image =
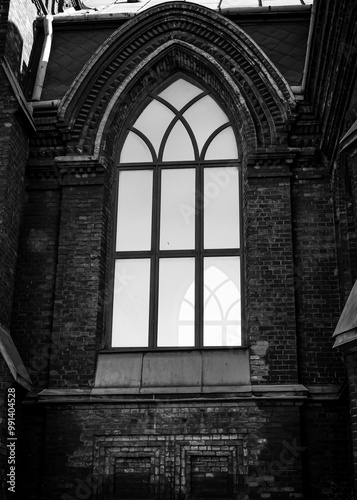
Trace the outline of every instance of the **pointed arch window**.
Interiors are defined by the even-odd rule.
[[[239,185],[240,176],[237,143],[229,118],[210,93],[188,79],[180,77],[156,93],[149,96],[140,113],[127,130],[121,150],[118,172],[118,185],[112,330],[112,347],[149,349],[166,348],[240,346],[241,342],[240,216]]]

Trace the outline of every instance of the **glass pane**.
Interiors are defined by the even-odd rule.
[[[197,87],[183,79],[179,79],[173,83],[162,92],[158,95],[167,101],[172,105],[178,110],[182,109],[185,105],[195,97],[201,93],[203,93],[201,89]]]
[[[148,170],[140,171],[121,171],[119,174],[119,192],[117,226],[117,234],[116,251],[150,250],[151,246],[151,224],[152,202],[152,190],[153,172]]]
[[[183,115],[192,129],[196,139],[200,153],[201,153],[202,148],[210,135],[219,127],[229,121],[226,115],[218,105],[210,96],[206,95],[190,107]]]
[[[180,120],[178,121],[173,128],[167,140],[163,156],[163,161],[177,161],[194,160],[194,152],[192,142],[190,137],[186,129]]]
[[[301,1],[299,0],[263,0],[263,6],[265,7],[272,6],[270,7],[280,6],[284,6],[301,5]]]
[[[208,147],[205,156],[204,160],[229,159],[238,159],[238,152],[236,140],[233,131],[231,127],[228,127],[220,132],[212,141]]]
[[[194,258],[167,258],[165,259],[160,259],[159,272],[159,301],[158,324],[158,346],[163,347],[194,346]]]
[[[112,331],[112,347],[148,347],[149,302],[150,264],[150,259],[141,259],[125,260],[116,260],[115,267],[114,294]]]
[[[194,215],[195,209],[194,199],[195,187],[195,169],[172,169],[168,170],[162,170],[161,199],[160,250],[189,249],[193,249],[195,244],[195,233],[194,235],[195,219]]]
[[[120,155],[120,163],[146,162],[152,162],[153,160],[151,153],[148,147],[142,139],[138,135],[131,131],[130,131],[126,139]]]
[[[168,109],[165,105],[155,100],[146,107],[139,117],[134,126],[146,136],[152,144],[157,154],[164,134],[171,121],[175,116],[173,112]]]
[[[241,308],[240,285],[240,261],[239,257],[210,257],[204,259],[204,346],[236,346],[241,345]]]
[[[204,249],[223,248],[237,248],[239,245],[239,201],[238,178],[238,169],[235,167],[222,167],[218,168],[204,168]]]

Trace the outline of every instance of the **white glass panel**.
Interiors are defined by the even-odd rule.
[[[209,136],[219,127],[229,121],[226,115],[218,105],[210,96],[207,95],[192,105],[183,115],[188,122],[194,133],[201,154],[202,148]]]
[[[159,274],[159,302],[158,325],[158,346],[163,347],[194,346],[194,258],[167,258],[165,259],[160,259]]]
[[[153,160],[152,156],[148,147],[142,139],[136,134],[130,130],[126,139],[120,155],[120,163],[146,162],[152,162]]]
[[[263,0],[263,4],[261,4],[265,7],[272,6],[272,7],[279,6],[284,6],[301,5],[301,4],[300,0]]]
[[[235,167],[222,167],[218,168],[204,168],[204,249],[223,248],[237,248],[239,245],[239,200],[238,177],[238,169]]]
[[[168,109],[165,105],[155,100],[146,107],[137,120],[134,125],[134,127],[143,133],[149,140],[152,144],[157,154],[164,134],[169,124],[175,116],[173,112]]]
[[[148,347],[149,302],[150,259],[141,259],[125,260],[116,260],[115,267],[114,294],[112,331],[112,347]]]
[[[241,345],[241,308],[240,285],[240,261],[239,257],[210,257],[204,259],[204,346],[236,346]]]
[[[195,86],[183,79],[179,79],[173,83],[162,92],[158,95],[167,101],[172,105],[178,110],[182,109],[185,105],[195,97],[201,93],[202,93],[202,89]]]
[[[239,7],[259,7],[259,0],[239,0]],[[221,9],[232,8],[236,8],[237,6],[237,0],[223,0],[220,6]]]
[[[227,159],[234,159],[238,158],[238,152],[236,140],[232,128],[228,127],[220,132],[212,141],[208,147],[205,156],[204,160],[214,160],[218,159],[222,160]]]
[[[183,169],[171,170],[162,170],[161,199],[160,250],[189,249],[193,249],[195,244],[195,236],[194,232],[195,224],[195,219],[194,215],[195,209],[194,201],[195,183],[195,169]]]
[[[152,186],[153,172],[148,170],[139,170],[133,171],[121,171],[119,174],[119,190],[117,226],[117,238],[116,247],[117,251],[150,250],[151,246],[151,225],[152,203]]]
[[[177,161],[194,160],[194,152],[192,142],[185,127],[184,126],[181,121],[178,121],[173,128],[168,138],[165,148],[163,156],[163,161]]]

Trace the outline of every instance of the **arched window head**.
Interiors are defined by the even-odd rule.
[[[152,96],[151,102],[147,105],[129,130],[121,152],[120,163],[157,162],[213,160],[236,159],[238,156],[237,145],[233,130],[226,114],[208,92],[180,77],[161,92]]]
[[[121,150],[118,168],[118,190],[112,330],[112,346],[123,348],[179,348],[241,346],[240,218],[239,185],[240,175],[237,143],[232,126],[227,115],[209,92],[181,76],[150,96],[138,116],[128,128]]]

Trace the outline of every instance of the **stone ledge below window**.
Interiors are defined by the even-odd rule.
[[[127,392],[133,392],[146,394],[163,392],[230,392],[235,391],[237,387],[250,384],[249,357],[248,349],[242,348],[235,349],[188,350],[147,352],[109,352],[99,353],[97,363],[95,382],[95,388],[119,388]]]

